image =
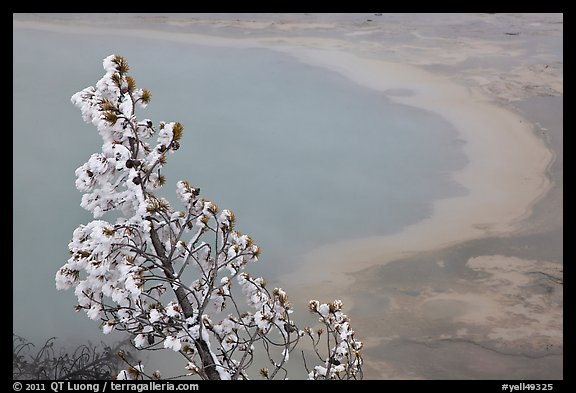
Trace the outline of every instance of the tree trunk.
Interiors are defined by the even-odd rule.
[[[203,371],[207,378],[211,380],[221,380],[220,375],[216,369],[216,364],[210,351],[208,345],[202,338],[195,339],[195,345],[202,362]],[[165,250],[155,229],[151,229],[150,233],[153,246],[157,254],[163,265],[166,278],[172,282],[174,281],[174,270],[172,265],[166,256]],[[186,318],[192,317],[194,313],[194,308],[188,299],[184,290],[182,287],[178,286],[174,291],[178,301]]]

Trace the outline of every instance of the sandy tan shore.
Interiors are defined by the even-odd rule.
[[[523,218],[530,214],[531,205],[549,190],[550,183],[546,176],[546,170],[553,155],[533,132],[533,127],[519,116],[501,107],[476,90],[455,84],[445,77],[440,77],[414,67],[364,59],[342,52],[308,51],[301,57],[307,62],[336,70],[359,84],[385,92],[402,88],[411,90],[415,93],[406,97],[391,96],[394,101],[435,112],[441,115],[456,127],[465,143],[463,147],[470,161],[464,169],[454,174],[454,179],[468,190],[466,196],[436,201],[432,216],[393,235],[351,240],[347,242],[325,246],[306,256],[306,269],[312,269],[340,285],[343,277],[335,278],[337,274],[351,272],[376,264],[380,264],[426,250],[437,248],[483,236],[508,233],[516,229]],[[302,272],[295,272],[296,281],[302,282]],[[314,273],[306,277],[319,277]]]
[[[15,18],[14,27],[81,34],[122,35],[203,45],[239,48],[263,48],[289,53],[305,63],[335,71],[361,86],[381,91],[394,101],[439,114],[458,129],[469,163],[451,176],[468,191],[462,196],[435,201],[432,216],[391,235],[357,239],[320,246],[299,260],[298,269],[275,280],[291,291],[293,301],[299,303],[310,297],[343,298],[362,337],[367,341],[368,378],[562,378],[562,261],[556,250],[558,242],[549,240],[562,235],[558,190],[562,183],[557,134],[562,132],[561,120],[553,119],[545,126],[535,122],[552,110],[545,105],[539,106],[540,113],[522,113],[522,104],[535,97],[563,97],[562,62],[549,44],[562,39],[562,15],[469,15],[438,16],[438,22],[417,18],[425,27],[409,24],[410,16],[390,16],[383,25],[376,23],[379,15],[323,16],[237,16],[200,15],[168,17],[143,15],[122,27],[112,19],[87,20],[62,17],[51,21],[30,17]],[[366,311],[366,304],[380,304],[384,310],[376,316]],[[443,370],[429,369],[436,362],[442,364]]]

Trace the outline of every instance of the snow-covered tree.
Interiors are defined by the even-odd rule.
[[[182,206],[179,211],[167,200],[154,194],[166,183],[162,170],[169,155],[179,149],[184,126],[177,122],[160,122],[156,127],[150,119],[137,120],[135,108],[146,108],[152,95],[148,90],[138,88],[123,57],[112,54],[103,60],[105,74],[97,83],[73,95],[71,101],[81,110],[83,119],[96,127],[103,140],[102,151],[94,154],[75,171],[77,189],[83,193],[81,206],[92,213],[95,220],[77,228],[69,245],[70,259],[56,272],[57,289],[74,288],[78,301],[77,311],[84,310],[89,318],[101,322],[104,335],[114,330],[128,332],[135,348],[171,350],[183,356],[187,375],[198,375],[204,379],[247,379],[256,354],[262,352],[270,366],[259,369],[261,377],[270,379],[287,377],[286,363],[302,337],[309,337],[319,365],[307,368],[309,379],[357,379],[362,377],[361,342],[356,339],[339,300],[326,304],[313,300],[308,305],[325,327],[299,329],[291,318],[292,306],[285,291],[280,288],[268,289],[265,279],[248,274],[245,267],[258,260],[260,250],[251,237],[237,231],[235,215],[229,210],[218,208],[215,203],[200,197],[200,189],[185,181],[177,181],[176,192]],[[159,378],[158,374],[148,375],[141,364],[118,373],[118,378]],[[120,216],[112,223],[100,218],[113,211]]]

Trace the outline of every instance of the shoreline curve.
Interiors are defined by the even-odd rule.
[[[529,216],[533,205],[544,196],[552,185],[546,173],[554,155],[534,133],[534,126],[513,111],[502,106],[476,89],[457,84],[445,77],[414,66],[361,57],[351,53],[351,44],[339,40],[310,37],[251,37],[237,38],[157,30],[112,28],[100,29],[86,24],[80,25],[14,20],[12,28],[25,28],[77,34],[121,35],[210,46],[269,49],[289,54],[307,64],[328,69],[342,75],[358,85],[383,92],[394,89],[409,89],[415,93],[409,96],[387,95],[392,101],[433,112],[441,116],[452,124],[465,142],[462,147],[469,161],[463,169],[452,173],[452,177],[468,191],[467,195],[433,201],[432,216],[404,228],[401,232],[384,236],[377,236],[324,245],[305,255],[294,272],[278,277],[278,281],[291,287],[310,285],[320,277],[334,287],[350,284],[349,273],[419,253],[487,236],[511,234],[520,229],[522,221]]]

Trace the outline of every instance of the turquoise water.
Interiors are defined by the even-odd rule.
[[[184,179],[201,188],[203,196],[236,213],[240,232],[251,234],[263,250],[262,263],[252,269],[274,280],[275,274],[293,269],[302,254],[317,246],[342,240],[396,232],[431,215],[432,201],[466,192],[449,178],[452,172],[463,167],[466,162],[456,130],[444,119],[432,113],[392,103],[386,94],[359,87],[336,73],[304,64],[287,55],[264,49],[215,48],[152,40],[92,35],[75,35],[14,29],[13,116],[13,170],[14,332],[36,341],[53,335],[76,339],[101,337],[97,324],[72,311],[75,299],[72,291],[57,293],[53,280],[55,272],[68,259],[67,244],[75,227],[92,219],[79,205],[81,195],[74,187],[74,170],[102,145],[95,128],[82,122],[79,111],[70,102],[70,95],[94,83],[103,75],[101,60],[112,52],[126,57],[139,86],[149,88],[153,93],[151,105],[138,116],[158,121],[180,121],[186,126],[181,148],[169,161],[164,172],[168,180],[164,195],[177,204],[174,192],[176,180]]]

